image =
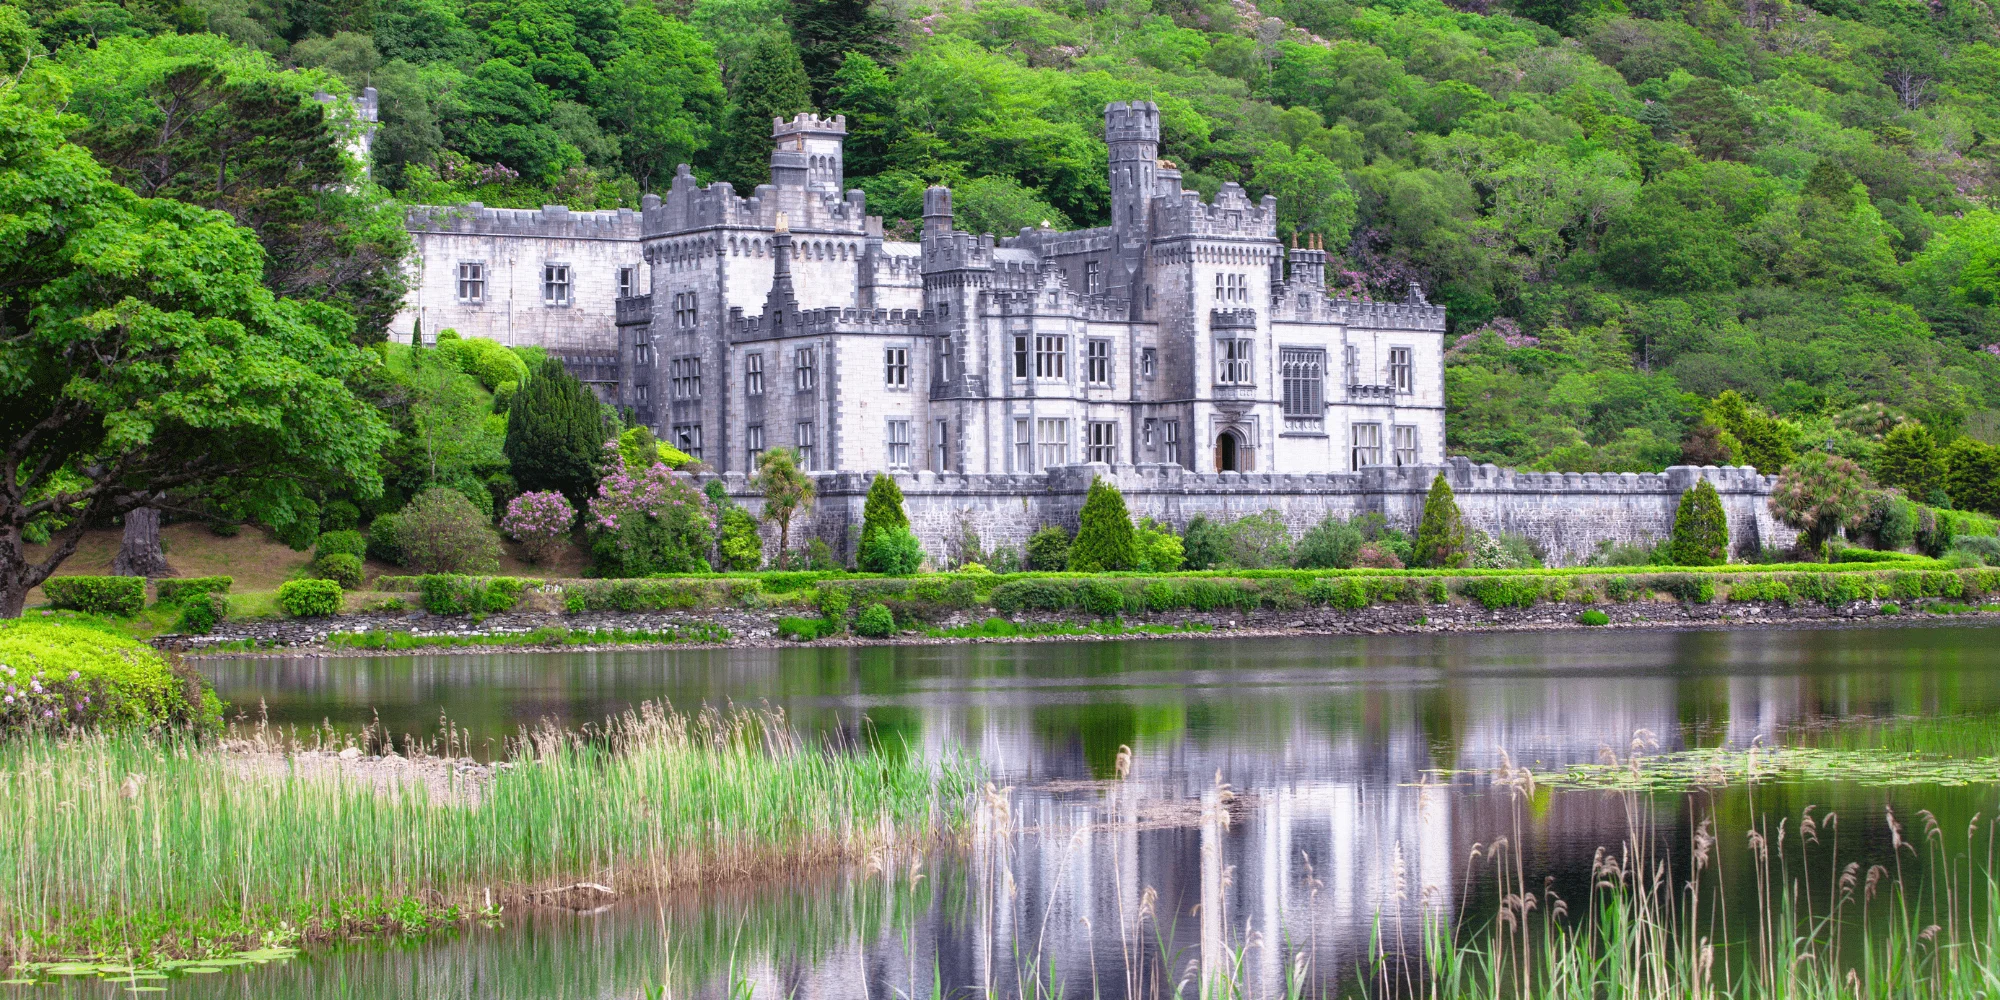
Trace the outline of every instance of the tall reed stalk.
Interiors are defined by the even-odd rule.
[[[0,946],[11,959],[55,952],[179,951],[270,934],[323,935],[411,927],[517,901],[552,887],[588,881],[621,893],[770,873],[823,862],[858,858],[896,843],[926,837],[960,817],[970,775],[962,761],[933,764],[875,752],[838,752],[803,745],[778,716],[749,713],[683,715],[647,705],[583,737],[547,727],[512,741],[510,766],[479,786],[462,777],[380,783],[299,767],[293,757],[127,734],[17,737],[0,745]]]

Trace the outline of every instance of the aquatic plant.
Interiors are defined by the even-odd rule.
[[[144,955],[254,945],[268,932],[287,928],[310,939],[351,933],[419,929],[584,882],[618,894],[794,870],[929,837],[958,818],[970,767],[958,759],[929,763],[905,754],[808,746],[776,714],[679,714],[650,704],[581,735],[547,727],[522,734],[488,780],[465,777],[450,762],[389,756],[357,775],[328,755],[295,757],[306,746],[265,732],[215,745],[130,734],[17,737],[0,743],[0,793],[10,817],[0,832],[0,960],[136,952]]]

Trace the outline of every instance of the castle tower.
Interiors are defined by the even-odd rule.
[[[844,114],[824,119],[812,112],[803,112],[788,121],[773,118],[772,184],[781,187],[795,184],[810,190],[840,195],[844,181],[844,138],[847,133]]]
[[[1108,148],[1112,214],[1112,224],[1121,242],[1145,237],[1149,221],[1149,206],[1155,191],[1160,129],[1158,105],[1149,101],[1111,102],[1105,109],[1105,135]]]
[[[933,186],[926,189],[924,197],[923,219],[921,236],[926,239],[938,236],[949,236],[954,226],[951,190],[942,186]]]

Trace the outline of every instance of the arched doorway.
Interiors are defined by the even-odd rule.
[[[1216,464],[1218,471],[1233,472],[1241,472],[1241,440],[1234,431],[1225,431],[1217,437],[1216,452]]]

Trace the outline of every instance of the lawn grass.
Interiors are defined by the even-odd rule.
[[[303,773],[284,755],[300,747],[265,741],[246,749],[129,734],[16,736],[0,742],[0,797],[8,802],[8,821],[0,829],[0,961],[99,955],[157,957],[232,950],[296,936],[310,940],[376,931],[417,931],[522,900],[533,890],[588,881],[626,893],[781,872],[862,855],[900,841],[925,838],[960,820],[972,770],[963,760],[925,762],[907,754],[807,746],[777,716],[752,713],[683,715],[649,705],[594,729],[590,738],[546,728],[511,742],[509,764],[481,788],[452,777],[447,787],[399,780],[386,787],[321,771]]]
[[[650,645],[728,642],[731,637],[729,629],[712,623],[698,622],[684,626],[659,629],[574,629],[557,626],[543,627],[521,632],[466,634],[424,634],[401,630],[372,630],[364,632],[338,632],[327,635],[326,644],[333,649],[386,650],[495,646],[540,647],[590,645]]]

